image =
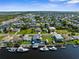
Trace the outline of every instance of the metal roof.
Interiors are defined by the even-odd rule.
[[[56,34],[55,37],[57,39],[63,39],[63,38],[60,34]]]

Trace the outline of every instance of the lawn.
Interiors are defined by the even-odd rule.
[[[31,44],[31,42],[27,41],[18,41],[17,44],[21,45],[22,44]],[[7,46],[10,47],[14,46],[16,43],[8,42],[10,43],[7,43]]]
[[[49,40],[48,41],[51,45],[53,38],[50,37],[53,35],[43,35],[42,38],[43,41]]]
[[[66,44],[79,44],[79,40],[70,40],[72,41],[67,41]]]
[[[57,33],[62,34],[70,34],[72,33],[66,30],[56,30]]]
[[[15,34],[17,32],[8,32],[8,34]]]
[[[33,32],[32,29],[25,29],[27,30],[22,30],[17,34],[36,34],[36,32]]]
[[[31,44],[31,42],[29,41],[19,41],[16,43],[21,44]]]
[[[75,33],[75,36],[79,36],[79,33]]]
[[[5,36],[0,36],[0,42],[4,37]]]

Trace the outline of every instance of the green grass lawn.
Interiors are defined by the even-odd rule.
[[[17,32],[8,32],[8,34],[15,34]]]
[[[51,44],[53,39],[53,38],[50,37],[53,35],[43,35],[42,38],[43,42],[44,41],[48,40],[49,44]]]
[[[15,45],[11,42],[10,42],[8,43],[7,44],[8,47],[13,47]]]
[[[36,32],[32,32],[32,29],[25,29],[27,30],[22,30],[17,34],[36,34]]]
[[[75,33],[75,36],[79,36],[79,33]]]
[[[0,42],[4,37],[5,36],[0,36]]]
[[[16,43],[9,42],[7,45],[9,47],[11,47],[15,45],[16,44],[20,44],[18,45],[25,44],[31,44],[31,42],[27,41],[19,41]]]
[[[56,30],[57,33],[64,34],[70,34],[72,33],[66,30]]]
[[[67,41],[66,44],[79,44],[79,40],[74,40],[72,41]]]
[[[16,43],[20,44],[31,44],[31,42],[29,41],[20,41]]]

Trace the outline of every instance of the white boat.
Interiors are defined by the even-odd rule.
[[[10,47],[6,47],[6,49],[10,49]]]
[[[32,48],[38,48],[38,46],[37,45],[33,45]]]
[[[30,50],[27,48],[19,47],[17,50],[17,52],[26,52]]]
[[[67,48],[63,45],[60,47],[63,49]]]
[[[78,45],[73,45],[74,48],[78,48]]]
[[[49,47],[49,50],[57,50],[57,49],[54,45],[53,47]]]
[[[38,48],[40,46],[38,44],[34,44],[33,43],[32,48]]]
[[[48,51],[49,50],[48,47],[44,46],[46,47],[42,47],[41,46],[40,51]]]
[[[11,52],[16,52],[17,48],[11,47],[13,48],[9,48],[8,51]]]

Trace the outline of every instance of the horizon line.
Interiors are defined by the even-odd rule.
[[[30,11],[30,10],[28,11],[26,10],[26,11],[25,10],[11,10],[9,11],[9,10],[2,11],[2,10],[0,12],[35,12],[35,10]],[[50,10],[46,11],[46,12],[79,12],[79,11],[73,11],[73,10],[59,10],[59,11],[55,11],[53,10],[53,11],[50,11]],[[43,10],[41,11],[36,10],[36,12],[43,12]],[[45,12],[45,11],[44,12]]]

